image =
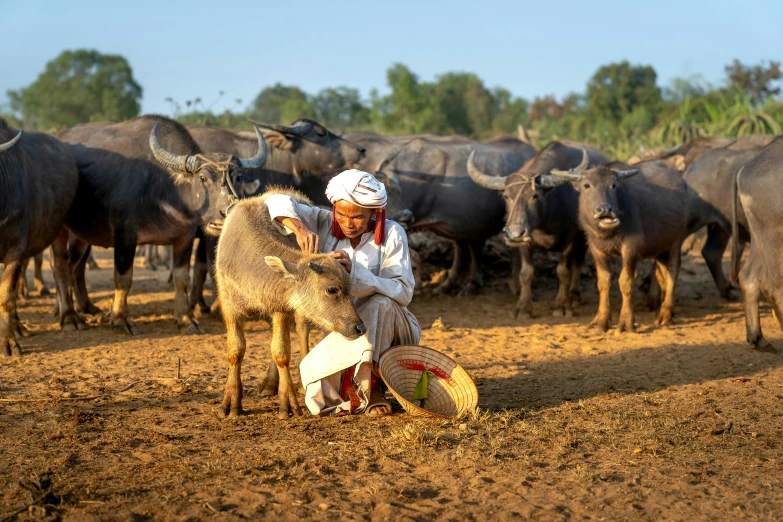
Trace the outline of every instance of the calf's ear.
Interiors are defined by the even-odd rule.
[[[295,279],[296,265],[294,264],[274,256],[266,256],[264,259],[267,265],[280,275],[283,279]]]

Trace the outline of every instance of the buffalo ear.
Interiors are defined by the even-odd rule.
[[[256,195],[261,184],[260,180],[256,180],[258,179],[252,181],[243,183],[243,194],[248,197],[251,196]]]
[[[274,131],[267,130],[265,129],[263,133],[264,134],[264,138],[267,144],[280,150],[293,151],[300,145],[300,139],[297,137],[284,134]]]
[[[266,256],[264,259],[267,265],[280,275],[284,279],[295,279],[296,265],[294,264],[274,256]]]

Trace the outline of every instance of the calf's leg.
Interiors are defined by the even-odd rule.
[[[241,365],[246,349],[246,342],[244,334],[244,320],[233,310],[224,310],[223,314],[227,330],[229,374],[223,401],[220,408],[224,416],[238,416],[243,413],[242,402],[243,390],[241,380]]]
[[[296,417],[302,414],[290,372],[291,349],[290,344],[290,316],[283,313],[274,313],[272,316],[273,326],[272,355],[280,376],[280,381],[278,390],[279,408],[278,415],[280,419],[288,419],[290,409]]]
[[[747,343],[755,350],[771,353],[777,353],[776,349],[763,335],[760,322],[759,303],[761,292],[763,265],[763,259],[757,248],[758,241],[751,241],[749,256],[739,272],[739,280],[745,314]]]
[[[21,333],[21,324],[19,324],[16,309],[17,290],[24,260],[16,260],[6,264],[0,283],[0,342],[6,355],[21,356],[22,352],[16,338],[16,334]]]

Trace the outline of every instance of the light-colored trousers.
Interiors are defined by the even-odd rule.
[[[381,294],[376,294],[357,305],[357,311],[367,328],[366,334],[352,341],[335,332],[329,334],[317,345],[313,348],[300,364],[300,376],[305,389],[305,404],[309,412],[314,415],[328,415],[350,410],[350,402],[342,399],[340,393],[344,370],[356,365],[353,380],[362,405],[353,413],[362,413],[366,408],[370,401],[372,366],[389,347],[404,344],[417,344],[420,339],[421,329],[414,315],[409,311],[391,299]]]

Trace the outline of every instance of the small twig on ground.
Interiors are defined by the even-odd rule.
[[[123,392],[139,384],[144,383],[163,380],[170,381],[170,378],[151,378],[132,382],[125,387],[118,390],[97,395],[82,397],[53,397],[33,399],[0,399],[0,403],[33,403],[40,402],[63,401],[79,401],[92,400],[109,397]],[[179,377],[177,381],[182,381]]]
[[[181,358],[178,357],[177,370],[176,374],[176,378],[178,381],[181,380]]]
[[[39,498],[33,500],[33,501],[22,508],[0,520],[0,522],[9,522],[19,515],[23,513],[33,506],[41,502],[51,494],[53,488],[50,487],[47,491],[42,494]]]

